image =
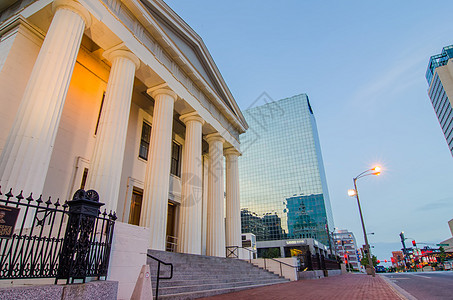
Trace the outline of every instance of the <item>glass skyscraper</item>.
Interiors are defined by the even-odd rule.
[[[316,123],[307,94],[302,94],[280,100],[271,102],[245,110],[244,115],[249,126],[249,130],[240,136],[243,154],[240,158],[239,170],[241,201],[241,210],[242,232],[255,234],[258,241],[287,240],[291,239],[314,238],[325,245],[329,245],[328,231],[333,231],[333,220],[330,202],[328,193]]]
[[[443,48],[441,54],[435,55],[430,58],[426,76],[429,86],[428,93],[434,109],[445,137],[451,153],[453,155],[453,94],[453,45]]]

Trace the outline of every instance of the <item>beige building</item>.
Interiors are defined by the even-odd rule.
[[[435,112],[451,153],[453,156],[453,58],[453,45],[450,45],[443,48],[441,53],[433,56],[431,56],[426,73],[426,77],[429,86],[428,90],[428,94],[431,100]]]
[[[448,223],[449,227],[452,237],[449,238],[445,240],[440,242],[440,244],[449,245],[447,246],[443,246],[443,247],[446,252],[453,253],[453,219],[449,220]]]
[[[116,211],[119,223],[129,223],[125,235],[135,227],[148,228],[147,248],[225,257],[225,246],[241,246],[239,190],[237,158],[240,154],[239,135],[247,130],[247,123],[202,40],[186,23],[161,0],[2,0],[0,4],[0,171],[0,183],[3,193],[11,188],[15,194],[23,189],[25,197],[30,194],[70,199],[78,188],[95,189],[108,210]]]

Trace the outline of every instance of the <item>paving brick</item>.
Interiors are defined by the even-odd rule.
[[[202,298],[215,300],[230,299],[238,300],[245,299],[258,299],[262,300],[271,299],[329,299],[342,300],[359,299],[400,300],[405,298],[399,295],[379,276],[374,277],[363,274],[346,274],[314,280],[304,280],[273,285],[210,297]]]

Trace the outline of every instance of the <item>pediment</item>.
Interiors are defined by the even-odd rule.
[[[200,75],[221,100],[241,123],[247,128],[247,124],[241,112],[208,51],[202,39],[166,4],[160,0],[140,0],[165,34],[173,43],[174,45],[190,64]]]

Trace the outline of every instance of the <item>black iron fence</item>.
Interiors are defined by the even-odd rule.
[[[115,212],[108,214],[105,210],[102,214],[99,208],[105,204],[99,202],[99,195],[93,190],[87,191],[79,190],[75,193],[73,199],[62,204],[57,200],[53,203],[50,197],[45,203],[41,196],[35,200],[32,195],[26,198],[21,194],[14,196],[11,190],[4,195],[0,192],[0,279],[51,278],[55,278],[55,284],[60,279],[70,280],[81,279],[85,282],[86,277],[102,277],[107,275],[114,225],[116,218]]]

